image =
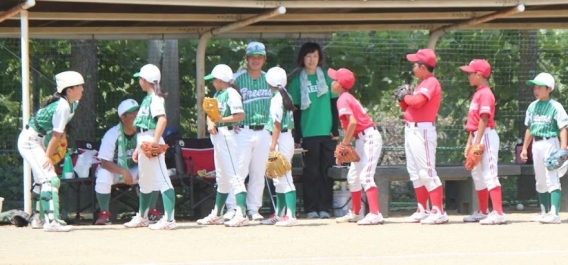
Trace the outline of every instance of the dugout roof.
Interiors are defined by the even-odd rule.
[[[525,4],[526,11],[498,18],[485,23],[460,27],[476,29],[529,29],[564,28],[568,23],[568,0],[528,0],[524,1],[506,0],[334,0],[319,1],[299,0],[266,1],[252,0],[248,1],[240,0],[35,0],[36,4],[29,11],[30,38],[60,36],[58,37],[118,38],[122,39],[130,37],[154,39],[158,36],[162,38],[192,38],[212,29],[238,21],[282,6],[286,7],[286,13],[246,26],[232,30],[219,36],[232,37],[250,34],[268,37],[275,34],[281,37],[294,36],[301,33],[319,33],[354,30],[415,30],[419,29],[432,30],[492,13],[509,9],[519,4]],[[19,16],[15,16],[0,24],[0,37],[19,36],[20,28]],[[2,0],[0,4],[0,10],[5,11],[24,0]]]

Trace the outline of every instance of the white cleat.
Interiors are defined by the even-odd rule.
[[[44,222],[38,218],[34,217],[32,217],[32,219],[30,223],[30,225],[32,228],[33,229],[43,229],[44,225]]]
[[[52,223],[45,223],[43,226],[43,230],[46,232],[68,232],[72,230],[72,226],[65,225],[61,225],[61,224],[55,221],[50,222]]]
[[[262,225],[274,225],[280,221],[284,220],[285,218],[280,217],[275,215],[272,216],[267,219],[263,220],[259,223]]]
[[[436,213],[431,212],[427,218],[420,221],[421,224],[432,225],[448,223],[449,221],[448,217],[446,212],[442,213],[441,214],[438,210]]]
[[[335,219],[337,223],[353,222],[357,222],[365,218],[364,217],[362,214],[357,214],[357,215],[352,212],[352,210],[349,210],[347,214],[345,216],[339,217]]]
[[[124,224],[125,227],[128,228],[149,227],[149,219],[147,218],[142,218],[137,212],[136,216],[133,217],[132,220]]]
[[[152,230],[174,230],[177,226],[175,220],[169,221],[164,217],[162,217],[157,223],[147,226]]]
[[[236,209],[228,209],[226,213],[223,216],[224,220],[227,221],[231,220],[235,215],[236,213]]]
[[[479,221],[480,224],[485,225],[497,225],[506,224],[507,222],[505,215],[506,214],[499,214],[495,211],[493,211],[484,219]]]
[[[249,224],[249,220],[247,217],[240,215],[242,214],[237,214],[230,220],[225,222],[224,225],[227,227],[239,227],[246,226]]]
[[[257,212],[249,212],[249,216],[250,216],[252,221],[261,221],[265,218]]]
[[[484,214],[480,211],[475,211],[477,212],[472,213],[472,215],[464,217],[463,220],[463,222],[478,222],[481,220],[485,219],[487,216],[488,215]]]
[[[539,213],[539,214],[532,217],[530,221],[533,222],[540,222],[541,219],[546,216],[546,213],[544,212],[543,212]]]
[[[416,211],[418,212],[415,212],[410,216],[406,218],[404,222],[407,223],[419,223],[423,220],[429,217],[430,213],[426,211],[422,212]]]
[[[362,219],[357,222],[358,225],[373,225],[382,224],[385,222],[381,213],[375,214],[369,213]]]
[[[282,218],[282,220],[276,223],[275,226],[280,227],[288,227],[295,226],[297,223],[297,219],[295,218]]]
[[[210,212],[212,213],[204,218],[197,220],[197,224],[200,225],[220,225],[224,224],[225,220],[223,216],[217,216],[214,212]]]
[[[561,221],[559,216],[554,213],[549,213],[545,215],[538,221],[542,224],[561,224]]]

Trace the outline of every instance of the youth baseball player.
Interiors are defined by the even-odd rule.
[[[134,121],[134,126],[137,127],[137,148],[134,152],[133,157],[134,161],[138,163],[139,171],[139,186],[140,190],[139,211],[135,217],[130,221],[123,225],[128,228],[147,227],[153,230],[160,230],[164,229],[168,230],[177,228],[174,218],[175,196],[173,186],[169,177],[165,162],[165,153],[161,153],[156,157],[148,158],[140,149],[142,142],[149,142],[153,145],[165,144],[162,135],[167,123],[164,98],[166,94],[162,92],[160,85],[161,73],[157,66],[150,64],[146,64],[133,76],[139,78],[139,83],[143,91],[148,93],[142,102],[138,113]],[[154,201],[153,196],[158,196],[152,191],[161,191],[165,215],[155,224],[149,225],[148,214],[150,202]]]
[[[478,198],[479,205],[479,209],[471,215],[463,218],[463,222],[480,222],[480,224],[488,225],[505,224],[506,220],[502,207],[502,191],[498,176],[498,156],[500,140],[495,127],[494,114],[495,116],[495,98],[488,84],[488,79],[491,74],[491,66],[486,60],[474,59],[469,65],[460,67],[460,69],[468,74],[468,79],[471,86],[475,86],[476,90],[471,101],[469,108],[466,126],[469,136],[465,146],[464,155],[467,158],[470,153],[472,146],[483,145],[485,149],[480,163],[473,168],[471,172]],[[488,206],[490,196],[491,198],[493,210],[489,215]]]
[[[18,149],[23,158],[30,165],[34,180],[33,197],[35,202],[33,206],[34,216],[32,222],[32,228],[42,228],[47,232],[67,232],[72,230],[72,226],[66,225],[64,221],[58,219],[59,215],[59,199],[58,190],[60,186],[60,180],[56,173],[51,159],[61,138],[64,137],[66,126],[74,116],[78,103],[82,96],[84,80],[80,73],[73,71],[67,71],[55,75],[57,88],[55,95],[49,98],[43,108],[33,115],[24,129],[18,137]]]
[[[529,143],[533,141],[532,148],[533,162],[536,181],[536,191],[538,192],[541,209],[540,215],[532,219],[544,224],[560,224],[559,210],[561,199],[561,190],[560,179],[566,172],[566,168],[556,170],[548,171],[545,166],[544,162],[551,154],[559,149],[564,150],[567,148],[567,141],[568,135],[566,126],[568,126],[568,116],[562,105],[558,102],[550,97],[550,93],[555,89],[555,81],[552,75],[548,73],[540,73],[533,79],[527,81],[527,85],[532,85],[536,100],[530,104],[526,112],[525,125],[528,127],[525,134],[523,148],[520,156],[525,162],[527,159],[527,151]],[[560,142],[558,138],[560,135]]]
[[[347,178],[352,200],[352,209],[343,217],[336,218],[336,222],[340,223],[347,222],[357,222],[358,225],[375,225],[384,223],[382,215],[379,211],[379,206],[378,191],[374,179],[376,169],[382,148],[382,137],[378,130],[375,129],[375,124],[360,103],[350,92],[355,83],[355,76],[350,70],[343,68],[336,70],[329,68],[328,73],[329,77],[333,79],[332,88],[332,92],[339,95],[337,103],[338,112],[342,127],[345,132],[344,138],[340,144],[346,145],[350,145],[352,139],[355,138],[355,150],[360,157],[360,161],[351,163],[348,173]],[[361,207],[362,187],[366,194],[369,205],[369,213],[364,217]],[[341,164],[337,160],[336,164]]]
[[[212,70],[211,74],[205,76],[205,80],[213,80],[212,83],[217,91],[214,96],[218,103],[221,119],[214,122],[208,117],[207,122],[211,140],[214,146],[214,156],[216,173],[217,191],[214,208],[210,214],[204,218],[197,220],[197,224],[202,225],[207,225],[224,224],[229,227],[236,227],[248,225],[248,219],[246,215],[246,189],[244,183],[244,179],[240,178],[238,173],[237,154],[238,152],[235,132],[233,127],[238,122],[243,120],[245,115],[243,109],[242,98],[239,92],[234,88],[233,79],[233,72],[230,67],[224,64],[219,64]],[[225,220],[222,213],[230,191],[235,194],[237,205],[236,207],[237,211],[231,219],[225,222]]]
[[[264,126],[268,119],[270,102],[272,94],[266,82],[265,73],[261,70],[266,60],[266,52],[264,44],[257,42],[252,42],[247,45],[246,52],[247,69],[235,73],[234,78],[234,82],[240,89],[243,99],[243,107],[246,114],[243,120],[236,129],[236,137],[239,153],[238,159],[239,171],[239,176],[243,179],[249,177],[247,188],[247,203],[248,215],[254,220],[262,220],[263,216],[258,213],[262,205],[262,200],[265,183],[265,162],[260,163],[257,161],[267,161],[269,153],[270,135]],[[227,202],[229,211],[225,217],[229,219],[235,214],[234,208],[235,196],[231,194]]]
[[[421,80],[411,95],[407,95],[399,102],[404,113],[405,127],[405,151],[407,162],[407,169],[414,187],[418,206],[417,211],[405,220],[406,222],[428,224],[440,224],[448,222],[448,218],[443,209],[443,187],[435,169],[437,138],[437,134],[435,124],[442,97],[441,85],[433,73],[437,60],[435,53],[430,49],[422,49],[413,54],[408,54],[406,59],[414,64],[413,69],[414,75]],[[428,196],[433,206],[431,212],[426,212]]]
[[[95,225],[103,225],[110,224],[111,213],[109,211],[109,203],[111,195],[111,186],[115,184],[122,183],[129,185],[138,183],[138,165],[132,160],[132,155],[136,147],[136,128],[133,124],[135,118],[138,112],[139,106],[137,102],[133,99],[126,99],[120,103],[117,110],[120,121],[117,125],[109,129],[102,138],[100,149],[98,153],[98,158],[102,162],[95,173],[96,178],[95,191],[100,210]],[[151,220],[158,221],[161,214],[154,208],[157,200],[157,196],[158,191],[154,191],[156,194],[152,197],[153,201],[148,204],[153,207],[149,215]]]
[[[290,96],[285,88],[287,83],[287,75],[285,70],[279,67],[273,67],[266,72],[266,80],[273,94],[270,104],[270,113],[268,122],[265,128],[271,133],[270,151],[279,151],[291,163],[294,153],[295,146],[293,137],[291,132],[294,127],[293,114],[295,108]],[[296,189],[293,181],[292,172],[288,171],[285,176],[273,179],[277,198],[276,199],[277,208],[275,214],[267,219],[261,221],[261,224],[280,226],[285,227],[297,225],[296,212]],[[286,207],[286,212],[283,211]]]

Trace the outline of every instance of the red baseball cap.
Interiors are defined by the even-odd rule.
[[[435,67],[437,63],[437,59],[436,55],[433,50],[429,49],[420,49],[414,54],[407,54],[406,58],[407,58],[408,61],[413,62],[421,62],[432,67]]]
[[[482,59],[473,59],[470,63],[469,65],[460,67],[461,70],[468,73],[477,73],[481,74],[484,78],[488,78],[491,74],[491,67],[489,63],[486,60]]]
[[[355,81],[355,77],[353,73],[349,70],[345,68],[341,68],[337,70],[330,68],[329,67],[328,72],[328,76],[332,79],[339,82],[343,88],[348,90],[352,88],[354,85]]]

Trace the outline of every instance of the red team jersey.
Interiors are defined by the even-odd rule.
[[[422,80],[415,88],[414,91],[414,95],[421,94],[427,98],[427,102],[423,104],[420,108],[415,108],[409,105],[404,112],[404,117],[405,121],[410,122],[435,122],[438,112],[440,106],[442,93],[441,90],[441,86],[439,82],[435,76],[432,75]]]
[[[477,88],[473,96],[469,109],[468,113],[466,126],[466,130],[471,132],[473,131],[477,131],[479,124],[481,114],[489,114],[487,128],[495,128],[494,116],[495,110],[495,99],[493,94],[491,90],[488,85],[484,85]]]
[[[357,125],[354,132],[354,136],[358,134],[366,129],[375,125],[360,103],[351,93],[345,92],[340,95],[337,101],[337,105],[339,118],[342,126],[345,131],[348,127],[349,121],[347,115],[353,115],[357,121]]]

